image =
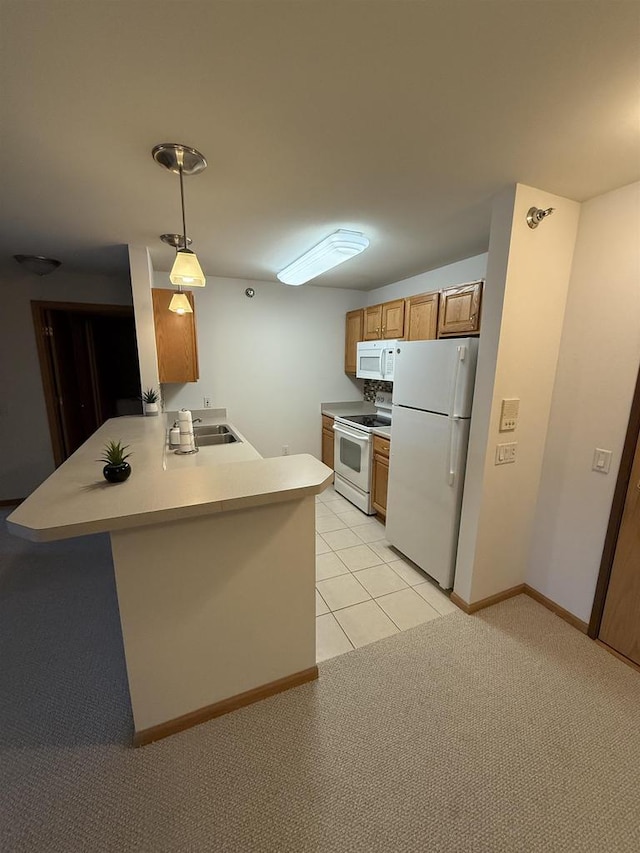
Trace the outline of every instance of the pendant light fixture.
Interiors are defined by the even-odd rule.
[[[159,164],[170,171],[179,174],[184,241],[181,248],[177,250],[176,257],[170,275],[170,280],[174,285],[191,287],[198,286],[205,287],[206,280],[196,254],[187,247],[191,241],[187,235],[183,180],[184,176],[197,174],[206,168],[207,162],[203,155],[195,149],[176,143],[163,143],[154,147],[151,154]]]
[[[194,312],[188,298],[182,290],[182,285],[178,284],[178,291],[173,296],[167,309],[181,316]],[[159,237],[163,242],[176,248],[176,253],[185,246],[185,240],[184,235],[178,234],[163,234]],[[187,244],[191,244],[191,238],[187,238]]]

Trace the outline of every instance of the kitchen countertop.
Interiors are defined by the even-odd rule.
[[[373,434],[382,437],[386,438],[391,439],[391,434],[392,426],[386,427],[377,427],[373,429]]]
[[[329,402],[321,404],[321,413],[330,417],[336,417],[348,415],[365,414],[372,414],[376,412],[376,408],[374,404],[362,400],[349,402]]]
[[[228,419],[207,418],[205,423],[228,423],[243,443],[201,448],[198,454],[180,458],[185,465],[175,465],[175,454],[169,469],[165,469],[165,453],[167,426],[165,417],[128,416],[109,420],[13,512],[7,519],[8,529],[16,535],[35,541],[51,541],[75,536],[143,526],[294,499],[321,492],[332,480],[333,472],[311,455],[305,454],[263,459]],[[132,474],[124,484],[109,484],[102,478],[102,464],[97,461],[106,442],[112,438],[130,446]]]

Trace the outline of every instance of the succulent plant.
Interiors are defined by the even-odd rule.
[[[109,465],[120,465],[132,454],[124,452],[128,449],[129,445],[123,446],[120,441],[113,441],[113,440],[106,443],[103,449],[103,454],[98,461],[103,462]]]
[[[157,403],[159,400],[159,394],[157,390],[153,388],[148,388],[143,392],[142,397],[143,402],[150,404]]]

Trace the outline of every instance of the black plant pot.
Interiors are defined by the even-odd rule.
[[[131,473],[131,467],[127,461],[117,464],[106,464],[103,469],[103,474],[106,480],[111,483],[120,483],[127,480]]]

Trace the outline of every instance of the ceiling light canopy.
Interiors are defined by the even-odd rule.
[[[194,313],[186,294],[181,291],[173,295],[169,305],[169,310],[177,314],[182,315],[189,313]]]
[[[174,285],[183,286],[205,286],[206,279],[195,253],[186,247],[192,242],[187,235],[183,179],[184,175],[190,175],[197,174],[205,169],[207,165],[206,159],[200,152],[193,148],[176,143],[164,143],[153,147],[152,156],[161,166],[179,175],[183,228],[183,240],[182,247],[177,250],[175,260],[170,275],[170,280]]]
[[[369,240],[363,233],[340,229],[327,237],[277,274],[277,278],[283,283],[296,286],[301,285],[364,251],[370,244]]]

